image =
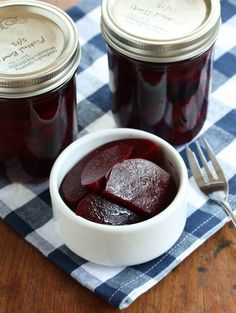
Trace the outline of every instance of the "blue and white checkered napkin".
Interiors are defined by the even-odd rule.
[[[89,262],[72,253],[61,241],[56,233],[52,217],[51,205],[48,188],[48,182],[37,185],[30,184],[24,185],[11,183],[0,179],[0,217],[23,237],[57,265],[79,282],[116,307],[123,308],[127,307],[139,296],[157,283],[207,239],[221,228],[228,220],[225,213],[220,207],[209,202],[197,189],[191,177],[188,204],[188,217],[186,226],[181,237],[175,245],[166,253],[154,260],[137,266],[112,268],[100,266]],[[213,86],[208,117],[200,136],[206,137],[211,144],[229,180],[231,205],[236,208],[236,167],[235,163],[236,147],[236,9],[236,0],[221,1],[223,23],[216,47],[215,56]],[[99,26],[100,14],[100,0],[81,0],[78,6],[71,8],[68,12],[77,25],[82,46],[82,58],[77,77],[78,83],[78,116],[79,136],[102,128],[115,127],[110,110],[108,87],[108,71],[105,45],[101,35]],[[185,159],[185,151],[181,150],[181,154]]]

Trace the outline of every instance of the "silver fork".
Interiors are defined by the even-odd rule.
[[[194,152],[187,145],[186,148],[187,156],[190,167],[194,178],[200,190],[212,200],[216,202],[223,207],[228,215],[231,219],[236,228],[236,217],[228,201],[228,192],[229,190],[228,183],[222,170],[215,156],[213,151],[207,141],[204,138],[204,142],[207,153],[211,161],[214,172],[209,167],[205,157],[201,148],[198,142],[196,140],[196,145],[199,156],[206,174],[205,177],[201,170],[196,156]]]

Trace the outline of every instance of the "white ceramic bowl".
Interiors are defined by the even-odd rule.
[[[66,245],[75,253],[88,260],[99,264],[111,266],[124,266],[137,264],[145,262],[159,256],[168,250],[179,238],[183,230],[186,220],[186,197],[188,182],[187,169],[180,155],[172,146],[162,139],[152,134],[140,130],[116,128],[94,132],[77,140],[64,150],[57,159],[52,169],[49,182],[54,218],[58,234]],[[158,215],[147,220],[136,224],[118,226],[104,225],[92,222],[76,215],[63,201],[59,193],[59,187],[64,177],[73,166],[85,155],[99,146],[111,141],[118,140],[125,138],[143,138],[151,140],[159,145],[163,151],[167,170],[172,174],[178,186],[178,191],[176,197],[168,207]]]

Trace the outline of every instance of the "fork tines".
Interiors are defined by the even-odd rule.
[[[215,173],[214,174],[208,165],[208,164],[201,147],[197,140],[196,142],[195,142],[197,150],[198,153],[209,182],[219,181],[226,182],[226,179],[222,169],[221,168],[218,162],[212,149],[206,139],[204,139],[204,143],[206,151],[208,155],[214,169]],[[193,175],[198,182],[199,185],[203,185],[207,183],[204,177],[200,168],[199,163],[195,154],[189,147],[190,146],[186,146],[187,157],[189,162],[190,167]]]

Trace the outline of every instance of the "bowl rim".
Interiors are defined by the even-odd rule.
[[[94,230],[106,232],[115,232],[120,233],[138,231],[136,230],[147,228],[154,224],[159,224],[170,215],[175,208],[174,204],[179,202],[186,194],[188,182],[188,175],[186,166],[182,158],[176,149],[166,141],[160,137],[142,130],[140,130],[129,128],[106,128],[108,129],[99,130],[85,135],[77,139],[61,152],[61,153],[57,158],[51,170],[49,181],[49,187],[50,195],[57,203],[57,209],[61,211],[66,217],[84,227],[90,228]],[[60,168],[69,155],[78,149],[78,145],[84,144],[89,140],[93,140],[103,137],[101,136],[117,135],[126,135],[122,138],[147,138],[161,145],[162,148],[167,148],[169,152],[175,159],[181,170],[178,170],[179,176],[179,185],[177,193],[172,202],[163,211],[152,217],[144,221],[132,224],[124,225],[112,225],[100,224],[86,219],[75,214],[65,203],[60,195],[59,190],[58,177],[60,170]],[[71,165],[71,169],[76,163]],[[112,139],[110,140],[120,140],[118,139]],[[64,178],[66,174],[64,174],[62,179]],[[96,148],[92,148],[91,151]],[[110,141],[106,141],[105,143]]]

